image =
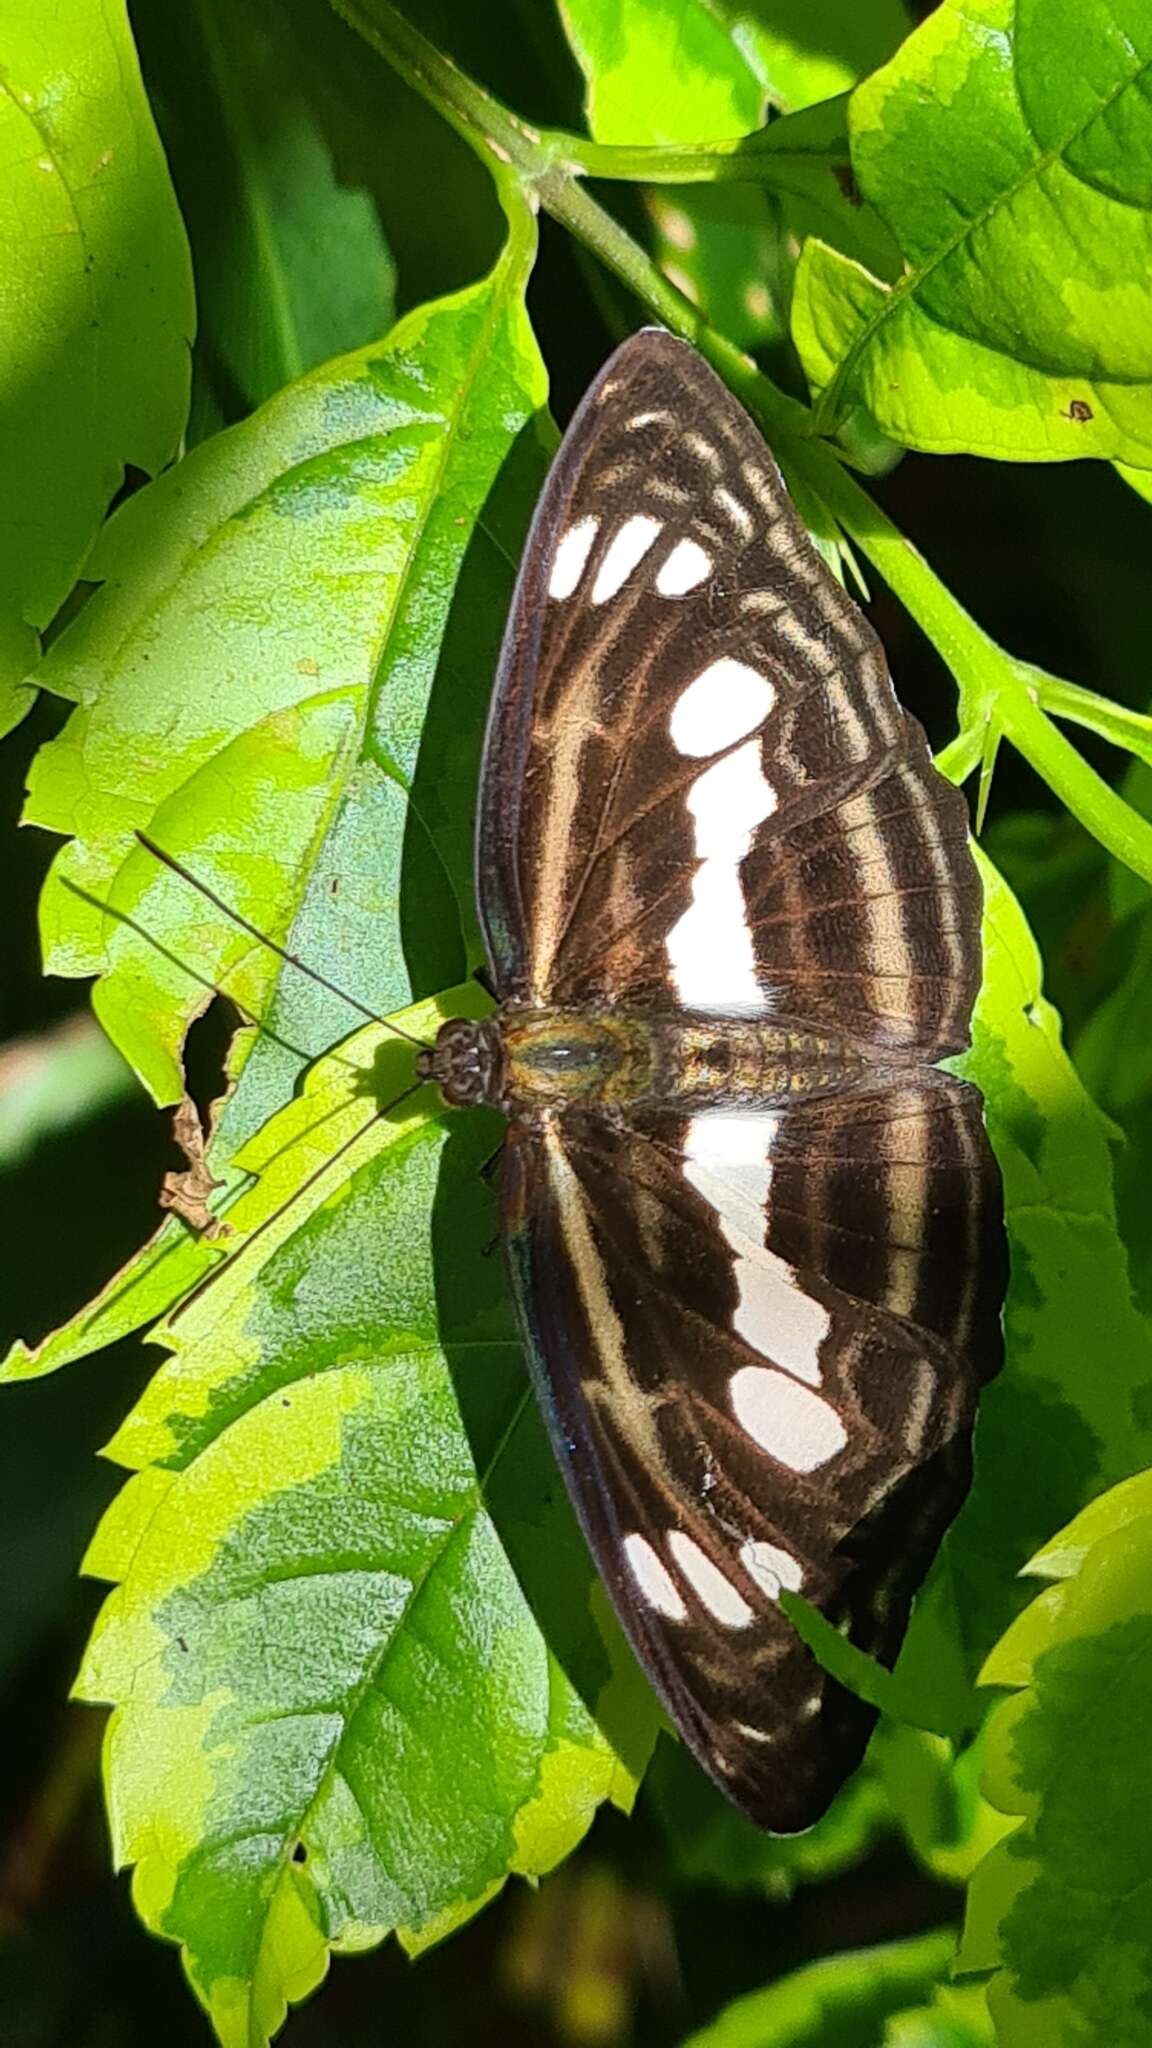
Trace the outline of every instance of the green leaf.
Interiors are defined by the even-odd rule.
[[[994,2031],[984,1992],[979,1986],[942,1986],[937,1989],[930,2004],[893,2014],[886,2020],[881,2048],[994,2048]]]
[[[3,402],[0,419],[0,731],[7,730],[31,700],[17,686],[36,657],[36,631],[49,623],[75,581],[127,463],[153,474],[172,457],[187,414],[188,346],[194,320],[191,274],[184,235],[140,80],[124,0],[61,0],[50,8],[20,8],[6,22],[1,105],[0,240],[4,247]]]
[[[468,821],[486,695],[527,503],[540,477],[544,373],[521,298],[534,244],[530,222],[520,218],[507,252],[487,281],[408,317],[385,341],[310,374],[128,503],[111,522],[97,560],[105,584],[51,651],[44,680],[80,706],[33,767],[28,816],[75,839],[57,856],[41,905],[47,967],[58,974],[100,974],[95,1006],[108,1032],[160,1102],[180,1096],[182,1036],[213,986],[222,985],[287,1043],[263,1035],[227,1117],[226,1145],[288,1095],[301,1062],[289,1048],[320,1049],[348,1026],[348,1007],[289,976],[274,1003],[283,965],[138,844],[143,829],[238,912],[381,1014],[412,993],[458,979],[474,946]]]
[[[1076,1042],[1077,1063],[1086,1083],[1105,1109],[1120,1118],[1147,1102],[1152,1093],[1152,1049],[1146,1027],[1152,995],[1152,919],[1146,911],[1135,917],[1132,951],[1123,977],[1096,1009]]]
[[[466,1918],[514,1872],[535,1877],[571,1850],[604,1797],[628,1806],[656,1726],[653,1699],[615,1635],[594,1620],[594,1581],[512,1339],[497,1262],[484,1256],[493,1216],[478,1170],[492,1137],[489,1119],[433,1115],[427,1089],[382,1115],[372,1093],[350,1090],[349,1069],[375,1073],[387,1096],[410,1079],[410,1052],[374,1025],[310,1071],[305,1090],[254,1142],[240,1163],[293,1190],[158,1335],[171,1353],[109,1448],[134,1473],[98,1531],[87,1568],[118,1583],[97,1624],[79,1682],[80,1696],[116,1705],[106,1757],[116,1860],[136,1864],[134,1900],[149,1926],[183,1945],[189,1975],[227,2048],[258,2048],[325,1970],[328,1948],[361,1949],[396,1929],[414,1950]],[[408,1012],[406,1027],[431,1035],[440,1011]]]
[[[917,1606],[901,1666],[944,1684],[949,1660],[961,1659],[955,1678],[958,1697],[1020,1602],[1016,1574],[1044,1538],[1104,1487],[1152,1459],[1152,1417],[1146,1393],[1152,1374],[1152,1328],[1133,1305],[1125,1252],[1116,1227],[1110,1126],[1087,1095],[1061,1045],[1058,1020],[1042,996],[1040,959],[1020,910],[996,872],[982,860],[985,889],[985,978],[975,1017],[972,1052],[957,1064],[983,1089],[989,1130],[1003,1172],[1012,1269],[1005,1318],[1007,1365],[982,1396],[977,1426],[973,1492],[945,1541],[927,1593]]]
[[[983,1796],[979,1785],[984,1750],[980,1737],[957,1754],[951,1743],[924,1731],[882,1719],[868,1750],[867,1767],[884,1791],[888,1807],[913,1855],[940,1881],[953,1885],[966,1883],[975,1867],[1011,1825]]]
[[[733,39],[724,11],[695,0],[626,0],[623,6],[602,0],[559,0],[560,12],[572,48],[588,82],[587,111],[591,133],[604,142],[692,142],[746,134],[763,122],[765,87]]]
[[[1140,496],[1146,500],[1152,501],[1152,470],[1144,468],[1135,468],[1118,462],[1116,468],[1123,480]]]
[[[889,2016],[905,2007],[910,1998],[923,1999],[948,1969],[955,1942],[950,1930],[939,1930],[881,1947],[864,1948],[819,1961],[731,2004],[709,2025],[691,2036],[684,2048],[875,2048],[878,2031]]]
[[[82,1014],[39,1036],[13,1041],[0,1048],[0,1173],[31,1158],[45,1141],[94,1120],[135,1091],[131,1072],[92,1020]]]
[[[792,1625],[822,1665],[842,1686],[896,1722],[943,1737],[952,1732],[953,1722],[948,1702],[940,1700],[938,1687],[926,1685],[919,1674],[912,1670],[890,1671],[844,1637],[825,1615],[802,1596],[785,1589],[780,1596],[780,1604]]]
[[[137,32],[194,252],[199,292],[198,411],[234,420],[310,369],[383,336],[394,318],[395,270],[374,203],[366,190],[342,182],[316,108],[314,39],[305,40],[304,22],[273,0],[248,0],[241,9],[220,0],[198,0],[178,10],[153,2],[136,10]]]
[[[1142,1471],[1091,1500],[1085,1509],[1033,1556],[1024,1569],[1027,1576],[1049,1580],[1072,1578],[1082,1569],[1092,1549],[1099,1542],[1152,1516],[1152,1472]],[[996,1679],[987,1682],[1016,1682],[1007,1673],[1007,1653],[1003,1640],[995,1653]],[[1023,1639],[1026,1623],[1022,1616],[1010,1637],[1017,1644]],[[1037,1602],[1029,1612],[1038,1615],[1042,1612]]]
[[[906,271],[891,288],[827,246],[808,244],[797,277],[793,333],[824,418],[834,420],[858,403],[898,442],[936,452],[963,450],[1019,461],[1106,455],[1147,469],[1152,460],[1152,109],[1144,87],[1152,50],[1152,18],[1142,0],[945,0],[887,66],[858,89],[852,103],[853,158],[861,188],[896,236]]]
[[[757,0],[751,8],[728,0],[625,0],[623,7],[608,0],[560,0],[560,10],[573,48],[589,82],[589,114],[593,131],[601,140],[691,142],[746,134],[761,124],[766,106],[801,108],[845,90],[894,48],[909,25],[902,0],[878,0],[865,11],[846,0],[834,0],[816,13],[801,0]]]
[[[113,519],[101,550],[108,581],[51,652],[46,678],[82,702],[60,739],[43,749],[33,769],[29,816],[81,834],[57,859],[42,906],[46,953],[56,972],[107,973],[96,999],[107,1028],[159,1095],[172,1100],[183,1088],[178,1055],[188,1020],[223,983],[265,1026],[236,1053],[241,1079],[212,1145],[213,1170],[227,1182],[217,1204],[233,1230],[248,1226],[228,1206],[244,1189],[228,1158],[292,1090],[304,1058],[348,1028],[348,1005],[295,973],[135,842],[144,827],[226,903],[380,1013],[417,986],[442,985],[464,970],[473,927],[469,821],[486,699],[519,545],[544,462],[544,374],[520,296],[533,245],[522,223],[497,269],[483,284],[408,317],[384,343],[305,378],[244,424],[202,448]],[[18,1343],[0,1369],[0,1380],[41,1376],[147,1324],[218,1263],[222,1249],[170,1221],[84,1310],[32,1351]]]
[[[973,1971],[996,1971],[987,1992],[1001,2048],[1081,2048],[1088,2042],[1135,2048],[1149,2039],[1146,1902],[1152,1879],[1152,1840],[1146,1823],[1152,1791],[1152,1618],[1148,1592],[1152,1569],[1152,1502],[1146,1480],[1114,1491],[1048,1546],[1035,1568],[1070,1573],[1036,1599],[997,1646],[982,1675],[984,1682],[1016,1689],[995,1711],[988,1732],[985,1791],[1018,1825],[990,1854],[972,1878],[961,1965]]]
[[[691,0],[633,0],[623,9],[600,0],[562,0],[561,13],[587,83],[586,108],[590,131],[602,143],[682,145],[713,142],[759,129],[767,105],[801,109],[840,91],[893,48],[907,25],[901,0],[890,0],[866,11],[837,5],[815,30],[810,13],[797,4],[754,11]],[[656,256],[665,274],[730,340],[747,347],[785,339],[796,250],[806,235],[817,231],[887,275],[896,260],[893,244],[873,213],[846,198],[836,175],[845,167],[837,155],[815,153],[763,159],[774,183],[771,192],[726,183],[714,189],[655,187],[648,196]]]

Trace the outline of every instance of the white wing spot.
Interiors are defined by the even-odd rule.
[[[693,880],[691,905],[667,934],[666,947],[678,995],[688,1006],[703,1009],[765,1011],[768,1002],[757,981],[755,953],[739,869],[750,848],[755,827],[775,811],[779,797],[762,773],[759,741],[754,739],[709,767],[693,784],[687,802],[695,823],[695,850],[700,863]]]
[[[727,1578],[690,1537],[679,1531],[672,1531],[668,1538],[668,1545],[675,1561],[703,1604],[716,1620],[727,1626],[741,1628],[747,1626],[754,1618],[753,1610]]]
[[[685,1176],[716,1212],[725,1236],[737,1255],[734,1275],[740,1295],[732,1326],[755,1349],[794,1376],[816,1387],[821,1379],[819,1352],[831,1324],[827,1309],[799,1285],[793,1267],[764,1245],[765,1221],[772,1180],[771,1150],[780,1121],[779,1115],[712,1113],[700,1113],[691,1120],[685,1142]]]
[[[699,757],[721,753],[760,725],[773,707],[776,693],[773,686],[761,672],[736,659],[724,657],[707,666],[678,698],[670,718],[670,733],[674,744],[682,755]]]
[[[649,1606],[669,1619],[679,1621],[687,1619],[687,1608],[671,1576],[653,1548],[640,1533],[631,1533],[624,1537],[622,1546],[626,1562],[641,1595]]]
[[[694,782],[687,803],[694,818],[697,856],[706,861],[724,859],[739,861],[748,853],[754,828],[776,810],[779,797],[762,773],[759,742],[752,740],[713,765]]]
[[[792,1591],[799,1591],[803,1581],[803,1571],[798,1561],[783,1549],[765,1540],[749,1540],[739,1549],[740,1562],[753,1580],[768,1597],[775,1600],[785,1586]]]
[[[737,1420],[759,1446],[795,1473],[808,1473],[818,1469],[844,1448],[848,1436],[835,1409],[817,1393],[772,1367],[742,1366],[729,1381],[729,1400]]]
[[[580,581],[599,526],[599,519],[587,516],[565,531],[557,547],[548,586],[549,595],[555,599],[564,599],[572,595]]]
[[[779,1112],[717,1112],[697,1114],[689,1124],[684,1146],[690,1181],[736,1233],[757,1248],[763,1244],[765,1215],[772,1180],[771,1152],[781,1120]]]
[[[694,541],[686,537],[678,542],[660,568],[656,577],[656,589],[659,594],[666,597],[682,596],[695,587],[711,573],[713,559]]]
[[[600,565],[592,588],[591,599],[594,604],[602,603],[616,594],[628,579],[663,529],[663,522],[639,513],[627,519],[613,537]]]
[[[758,1256],[742,1260],[739,1272],[740,1303],[733,1327],[760,1353],[796,1377],[812,1385],[820,1382],[819,1348],[828,1333],[830,1318],[827,1309],[798,1284],[793,1268],[764,1246]]]

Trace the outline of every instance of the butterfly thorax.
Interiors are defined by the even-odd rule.
[[[421,1060],[422,1076],[436,1081],[446,1101],[456,1107],[486,1101],[513,1115],[528,1118],[574,1105],[610,1111],[646,1105],[665,1105],[690,1109],[771,1104],[851,1086],[868,1068],[860,1049],[844,1038],[820,1034],[775,1019],[593,1009],[537,1009],[508,1005],[484,1020],[452,1019],[441,1028],[434,1049]]]

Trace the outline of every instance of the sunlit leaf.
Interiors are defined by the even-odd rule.
[[[408,1053],[373,1026],[311,1072],[304,1094],[271,1122],[240,1163],[294,1190],[157,1337],[172,1352],[109,1448],[134,1473],[93,1542],[88,1569],[117,1581],[93,1636],[78,1689],[116,1705],[107,1758],[116,1859],[136,1865],[133,1896],[148,1925],[183,1944],[189,1973],[226,2048],[256,2048],[324,1971],[329,1944],[360,1949],[395,1929],[415,1949],[470,1915],[512,1872],[535,1876],[568,1853],[605,1797],[627,1805],[655,1728],[653,1700],[612,1632],[596,1627],[593,1576],[528,1390],[496,1263],[484,1255],[493,1222],[479,1167],[492,1138],[488,1121],[431,1115],[427,1090],[381,1116],[373,1092],[349,1089],[350,1070],[387,1092],[410,1070]],[[405,1022],[423,1034],[435,1029],[436,1014],[409,1011]]]
[[[1077,1523],[1048,1545],[1036,1568],[1061,1577],[1018,1618],[986,1663],[983,1682],[1014,1688],[990,1721],[984,1784],[990,1800],[1019,1823],[981,1864],[972,1881],[961,1966],[974,1971],[995,1971],[987,1992],[1001,2048],[1077,2048],[1091,2040],[1132,2048],[1148,2038],[1146,1897],[1152,1880],[1152,1842],[1146,1822],[1152,1798],[1152,1605],[1152,1498],[1146,1478],[1105,1496]]]
[[[901,0],[866,9],[841,4],[815,12],[794,3],[752,10],[698,0],[630,0],[625,8],[599,0],[562,0],[561,13],[586,80],[590,132],[603,143],[700,144],[747,133],[761,126],[768,108],[799,109],[838,93],[891,52],[908,24]],[[731,338],[749,347],[785,338],[793,268],[804,236],[816,232],[887,275],[895,259],[894,246],[873,212],[847,196],[837,175],[843,165],[817,156],[790,164],[785,188],[762,191],[749,186],[653,188],[648,197],[657,257],[666,275]]]
[[[914,1999],[923,1999],[947,1972],[954,1946],[953,1933],[944,1929],[885,1946],[863,1948],[816,1962],[728,2006],[712,2023],[693,2035],[684,2048],[874,2048],[883,2022]]]
[[[962,449],[1022,461],[1108,455],[1147,468],[1152,458],[1152,117],[1143,79],[1152,53],[1152,19],[1140,0],[944,0],[884,69],[860,86],[852,102],[853,158],[861,188],[896,236],[907,270],[891,288],[833,249],[809,243],[797,276],[793,333],[812,384],[833,418],[859,402],[896,441],[941,453]]]
[[[188,348],[194,317],[188,250],[139,76],[124,0],[57,0],[57,5],[8,10],[4,36],[4,92],[0,99],[0,218],[3,402],[0,409],[0,729],[5,731],[31,700],[16,687],[36,656],[36,630],[47,626],[75,581],[127,464],[153,474],[172,457],[184,423],[188,396]]]
[[[1118,472],[1125,482],[1140,496],[1146,500],[1152,501],[1152,470],[1145,468],[1136,468],[1119,462],[1116,466]]]
[[[909,24],[902,0],[881,0],[863,11],[850,0],[831,0],[817,11],[800,0],[758,0],[750,7],[729,0],[633,0],[560,0],[561,12],[575,50],[590,81],[590,113],[597,133],[605,140],[638,140],[626,132],[629,122],[661,127],[663,141],[695,141],[744,134],[761,124],[766,106],[803,107],[843,91],[894,49]]]
[[[937,1988],[930,2004],[893,2014],[886,2020],[882,2040],[882,2048],[994,2048],[994,2031],[983,1990],[977,1986],[946,1986]]]
[[[535,419],[544,399],[543,371],[521,300],[532,236],[523,223],[497,268],[484,283],[410,316],[385,341],[310,374],[128,503],[111,523],[96,565],[105,585],[51,651],[44,680],[79,703],[64,733],[36,759],[28,816],[74,837],[57,858],[42,901],[46,964],[55,973],[100,975],[95,1004],[104,1026],[161,1102],[181,1094],[180,1047],[189,1021],[220,982],[287,1043],[263,1036],[230,1119],[253,1127],[289,1089],[301,1062],[287,1047],[320,1050],[353,1021],[347,1007],[296,977],[273,1004],[281,964],[136,842],[142,828],[246,918],[381,1014],[409,995],[460,978],[472,940],[469,816],[483,710],[523,519],[543,460]]]

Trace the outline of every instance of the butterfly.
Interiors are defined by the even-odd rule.
[[[891,1665],[907,1626],[911,1600],[968,1488],[976,1396],[1000,1365],[1005,1256],[1000,1185],[977,1090],[934,1064],[965,1047],[980,974],[980,893],[962,796],[934,771],[921,728],[898,705],[878,639],[814,549],[759,431],[691,346],[649,329],[621,346],[587,392],[555,458],[530,529],[497,672],[481,769],[476,882],[496,1014],[446,1023],[421,1068],[450,1104],[494,1102],[508,1117],[501,1190],[503,1236],[518,1321],[557,1457],[593,1556],[632,1645],[684,1742],[732,1801],[762,1827],[786,1833],[810,1826],[863,1755],[875,1714],[823,1671],[780,1607],[782,1589],[798,1591],[864,1650]]]

